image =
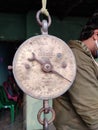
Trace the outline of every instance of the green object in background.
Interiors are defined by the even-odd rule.
[[[7,14],[8,13],[4,14],[6,13],[0,13],[0,40],[3,41],[15,41],[24,40],[26,36],[26,15],[24,14],[9,14],[11,13]]]
[[[40,124],[37,119],[37,115],[39,111],[43,106],[43,100],[41,100],[35,99],[27,95],[26,96],[26,111],[25,109],[26,115],[25,114],[26,118],[25,116],[26,120],[26,130],[43,130],[43,125]],[[52,100],[49,100],[49,106],[52,107]],[[52,115],[50,113],[48,116],[47,114],[47,119],[50,119]],[[41,119],[42,117],[42,121],[43,119],[44,115],[42,115]]]
[[[3,86],[0,86],[0,109],[4,108],[5,109],[9,108],[10,109],[11,117],[11,123],[13,123],[15,119],[14,120],[15,116],[15,110],[16,102],[9,100],[8,99],[4,90]]]
[[[98,58],[94,59],[97,61],[95,62],[98,62]]]

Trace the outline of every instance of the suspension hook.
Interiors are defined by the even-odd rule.
[[[42,28],[41,27],[41,31],[43,34],[47,34],[48,30],[48,28],[51,24],[51,19],[50,15],[47,16],[48,20],[49,21],[45,20],[42,20],[41,22],[40,18],[41,12],[42,14],[41,10],[39,10],[36,15],[36,17],[37,21]]]

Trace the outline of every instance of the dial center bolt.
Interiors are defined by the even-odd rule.
[[[48,72],[47,73],[52,71],[52,65],[48,63],[44,63],[46,64],[43,64],[42,69],[44,72]]]

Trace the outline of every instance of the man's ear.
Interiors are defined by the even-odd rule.
[[[94,40],[98,40],[98,29],[96,29],[95,31],[94,29],[94,33],[93,36]]]

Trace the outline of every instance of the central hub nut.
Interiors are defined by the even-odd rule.
[[[42,68],[44,72],[48,72],[52,71],[52,65],[48,63],[44,64]]]

